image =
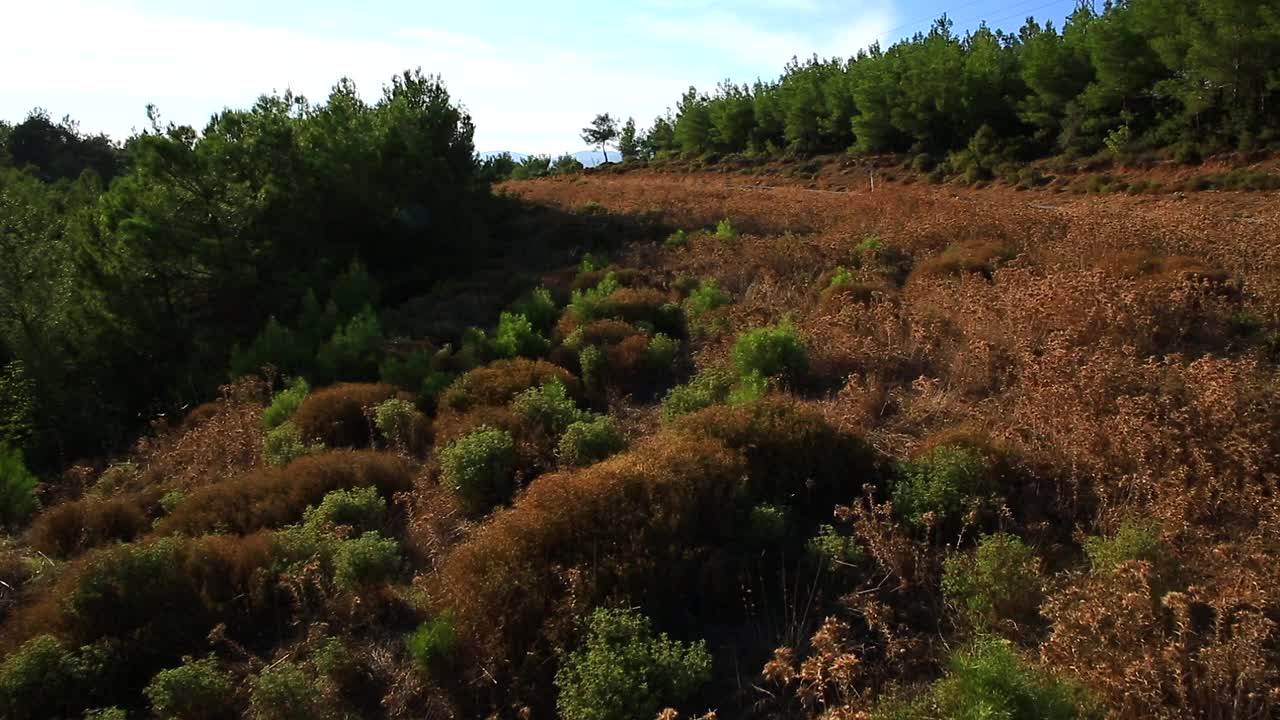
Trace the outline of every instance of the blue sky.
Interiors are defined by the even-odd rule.
[[[476,149],[555,153],[584,149],[577,132],[599,111],[634,117],[643,129],[691,84],[708,90],[725,77],[739,82],[775,77],[791,55],[849,56],[876,39],[885,44],[929,26],[931,19],[947,11],[962,30],[987,18],[993,26],[1015,29],[1028,14],[1060,22],[1075,0],[865,0],[637,0],[630,2],[479,0],[443,3],[426,0],[221,0],[201,3],[151,0],[1,0],[7,37],[0,49],[0,118],[16,122],[38,105],[57,118],[69,113],[86,130],[122,138],[146,124],[145,105],[155,102],[164,119],[202,127],[211,114],[225,107],[246,107],[261,93],[288,88],[319,100],[339,77],[350,76],[370,99],[395,72],[414,67],[442,75],[455,99],[467,107],[476,122]]]

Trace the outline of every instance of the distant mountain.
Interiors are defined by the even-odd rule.
[[[594,167],[604,162],[604,156],[599,150],[585,150],[570,154],[586,167]],[[531,155],[527,154],[511,151],[486,151],[477,153],[480,160],[506,153],[510,154],[515,161],[520,162]],[[610,162],[620,162],[621,154],[616,150],[608,150],[608,158]],[[549,156],[554,159],[565,153],[554,153]]]

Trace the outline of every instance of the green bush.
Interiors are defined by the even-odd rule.
[[[788,513],[786,508],[766,503],[762,503],[752,507],[749,513],[747,522],[746,537],[748,544],[754,546],[766,546],[780,541],[786,534],[788,523]]]
[[[508,431],[482,426],[476,430],[448,445],[441,453],[440,463],[443,484],[457,495],[467,509],[473,512],[484,512],[496,505],[507,501],[514,490],[514,475],[516,468],[515,440]]]
[[[665,395],[661,402],[661,412],[663,420],[668,422],[680,416],[717,404],[726,402],[734,383],[733,379],[729,373],[716,369],[707,369],[695,375],[688,383],[674,387]]]
[[[541,332],[547,332],[554,326],[559,316],[559,309],[549,289],[545,287],[538,287],[512,304],[512,312],[527,318],[534,328]]]
[[[557,458],[562,465],[577,467],[589,465],[604,459],[624,449],[626,442],[610,417],[604,415],[577,421],[568,426],[557,445]]]
[[[603,271],[611,265],[612,261],[607,255],[601,254],[595,254],[588,252],[583,257],[579,264],[578,269],[580,273],[587,273]]]
[[[181,490],[171,490],[162,495],[159,500],[159,505],[164,514],[169,514],[173,512],[181,502],[185,499],[186,493]]]
[[[838,266],[831,276],[824,291],[832,292],[837,291],[845,287],[853,284],[854,278],[853,273],[843,266]]]
[[[377,377],[384,350],[384,338],[378,318],[372,307],[367,306],[344,325],[338,328],[328,342],[319,350],[316,361],[317,369],[321,376],[332,381],[369,380]]]
[[[27,641],[6,657],[0,665],[0,716],[10,720],[38,720],[44,718],[63,716],[68,717],[83,708],[98,683],[104,668],[104,655],[94,648],[81,648],[79,652],[66,650],[61,642],[51,635],[40,635]]]
[[[932,685],[923,696],[909,703],[878,708],[873,717],[879,720],[932,720],[936,718],[1022,720],[1078,720],[1101,717],[1100,711],[1083,689],[1030,665],[1018,655],[1008,641],[992,638],[983,638],[951,655],[947,674]]]
[[[292,380],[287,387],[275,394],[271,402],[263,413],[262,420],[264,429],[269,430],[276,428],[288,420],[301,404],[310,390],[310,387],[305,378],[297,377]]]
[[[718,282],[712,278],[702,281],[698,288],[692,291],[684,301],[683,307],[691,324],[696,324],[707,312],[731,303],[732,299],[730,295],[719,287]]]
[[[757,372],[752,372],[740,378],[734,385],[728,396],[727,401],[729,405],[739,405],[754,402],[761,399],[767,394],[770,383],[769,378]]]
[[[336,490],[326,494],[319,504],[307,508],[304,512],[303,524],[320,528],[327,525],[348,526],[360,531],[369,531],[382,529],[385,525],[387,511],[386,502],[374,486]]]
[[[160,718],[176,720],[205,720],[221,716],[234,687],[231,676],[220,669],[218,661],[213,656],[174,668],[158,672],[144,690],[154,714]]]
[[[557,707],[563,720],[649,720],[664,708],[680,703],[711,678],[711,658],[703,642],[687,644],[669,639],[665,634],[655,635],[648,618],[632,610],[597,609],[589,619],[587,637],[583,646],[566,657],[555,677],[555,684],[559,692]]]
[[[429,670],[436,666],[452,654],[457,644],[457,637],[451,618],[447,613],[424,622],[412,633],[405,638],[406,647],[421,669]]]
[[[834,526],[827,524],[819,526],[817,534],[808,541],[806,548],[812,555],[830,562],[854,563],[863,558],[865,554],[862,548],[854,538],[840,534]]]
[[[333,574],[335,582],[340,588],[351,591],[389,581],[400,573],[402,562],[398,544],[395,540],[384,538],[375,532],[366,532],[356,538],[339,542],[333,557]]]
[[[578,408],[563,382],[556,377],[540,386],[526,390],[515,397],[512,403],[513,409],[524,419],[553,437],[559,437],[571,424],[587,419],[587,413]]]
[[[16,528],[24,524],[39,507],[39,502],[35,493],[39,481],[26,467],[20,450],[0,445],[0,527]]]
[[[994,496],[996,490],[984,457],[974,449],[957,445],[940,445],[919,458],[902,464],[892,490],[892,498],[895,510],[912,524],[921,525],[953,523],[963,513],[978,509]]]
[[[588,387],[596,387],[601,379],[601,373],[605,366],[607,359],[604,352],[600,347],[592,345],[584,348],[579,352],[579,362],[583,384]]]
[[[803,375],[807,370],[807,350],[793,325],[785,322],[776,325],[757,328],[741,334],[733,347],[733,361],[739,376],[747,376],[755,372],[766,377],[781,375],[794,379]]]
[[[491,343],[492,350],[499,358],[513,358],[519,356],[535,358],[545,354],[550,346],[550,342],[536,331],[531,321],[523,314],[503,312]]]
[[[315,684],[299,666],[293,663],[286,662],[267,667],[250,682],[251,717],[255,720],[316,720],[329,716]]]
[[[1124,523],[1111,538],[1093,537],[1086,539],[1084,548],[1094,572],[1099,573],[1111,572],[1120,564],[1131,561],[1141,561],[1150,564],[1152,589],[1159,596],[1174,588],[1177,581],[1178,570],[1176,561],[1161,538],[1158,526],[1150,523],[1135,523]]]
[[[730,241],[735,240],[739,237],[739,234],[727,217],[718,222],[715,232],[715,236],[717,239]]]
[[[646,349],[646,364],[651,368],[657,371],[670,371],[680,355],[681,347],[680,341],[660,332],[651,338]]]
[[[665,248],[672,249],[686,246],[688,243],[688,234],[682,229],[678,229],[668,236],[663,243]]]
[[[374,424],[381,435],[393,448],[410,448],[414,446],[419,420],[419,413],[412,403],[395,397],[382,402],[375,406],[373,413]]]
[[[283,466],[300,457],[319,452],[324,450],[324,444],[317,442],[308,444],[304,441],[301,430],[292,421],[286,421],[264,434],[263,442],[263,457],[269,465]]]
[[[608,298],[621,287],[614,273],[610,271],[594,288],[574,290],[571,295],[569,309],[580,322],[584,324],[613,314],[614,309]]]
[[[382,381],[408,391],[418,393],[428,404],[435,401],[439,396],[456,378],[455,374],[438,369],[437,364],[447,361],[451,349],[447,347],[433,355],[424,351],[418,351],[402,356],[388,356],[380,366],[379,373]]]
[[[975,554],[955,554],[945,560],[942,586],[944,596],[972,621],[979,624],[1004,619],[1023,620],[1033,618],[1041,601],[1042,583],[1039,561],[1033,550],[1014,535],[999,533],[981,537]]]

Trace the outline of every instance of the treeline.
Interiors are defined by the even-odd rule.
[[[152,127],[119,145],[37,112],[19,125],[0,125],[0,442],[26,450],[29,461],[44,468],[118,446],[155,414],[205,400],[229,377],[229,364],[238,347],[261,332],[270,316],[290,320],[314,308],[316,287],[333,307],[320,309],[331,334],[349,330],[342,318],[359,316],[362,309],[345,307],[341,288],[367,276],[378,292],[363,295],[392,304],[464,269],[487,252],[488,187],[475,164],[472,120],[452,102],[440,80],[414,72],[395,77],[375,103],[363,101],[350,81],[340,81],[322,104],[289,93],[263,96],[249,109],[218,112],[202,130],[152,120]],[[344,340],[324,337],[324,348]]]
[[[1055,155],[1085,156],[1107,150],[1123,157],[1158,150],[1188,161],[1216,151],[1258,149],[1280,141],[1280,6],[1255,0],[1121,0],[1096,11],[1091,3],[1081,3],[1061,29],[1029,19],[1015,35],[983,26],[961,37],[944,15],[930,30],[882,49],[878,44],[850,59],[792,60],[778,80],[741,86],[725,80],[710,94],[690,87],[676,107],[639,134],[624,128],[620,148],[627,159],[733,153],[910,153],[930,162],[952,156],[958,168],[989,169],[997,163]]]

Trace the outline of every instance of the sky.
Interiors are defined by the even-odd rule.
[[[6,31],[0,47],[0,119],[16,123],[38,106],[57,119],[70,114],[86,132],[102,132],[121,140],[147,125],[146,104],[156,104],[163,121],[203,127],[214,112],[249,106],[260,94],[288,89],[319,101],[339,78],[350,77],[368,100],[376,99],[390,77],[408,68],[441,75],[453,98],[467,109],[476,123],[476,150],[555,154],[586,149],[578,133],[599,112],[635,118],[640,129],[671,107],[691,84],[707,91],[726,78],[739,83],[776,77],[791,56],[850,56],[875,40],[885,44],[926,28],[945,11],[962,31],[987,19],[992,26],[1015,30],[1029,14],[1060,22],[1075,0],[634,0],[630,1],[426,0],[205,0],[0,0]]]

